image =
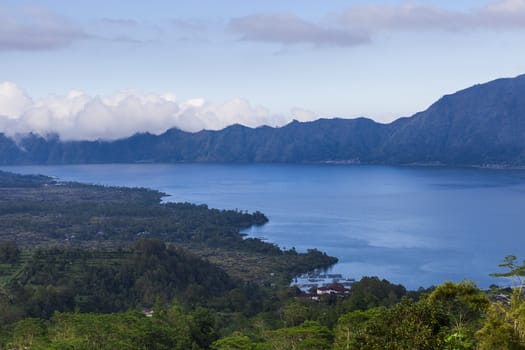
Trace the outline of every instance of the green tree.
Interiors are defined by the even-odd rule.
[[[44,348],[47,342],[46,340],[47,330],[45,323],[42,320],[34,318],[27,318],[16,323],[13,330],[11,340],[7,345],[7,349],[37,349]]]
[[[365,276],[360,281],[356,282],[352,285],[352,292],[345,304],[347,304],[347,310],[351,311],[357,309],[364,310],[380,306],[390,306],[399,302],[402,297],[406,295],[406,289],[401,285],[395,285],[384,279],[382,280],[377,277],[369,277]]]
[[[515,329],[512,319],[509,319],[509,309],[500,303],[492,303],[489,309],[483,326],[476,334],[479,341],[478,349],[483,350],[504,349],[513,350],[523,350],[525,347],[521,342],[518,334]]]
[[[241,335],[231,335],[233,336],[223,338],[216,341],[212,344],[211,349],[216,350],[253,350],[256,346],[250,341],[249,337]]]
[[[17,245],[15,241],[0,241],[0,263],[15,263],[18,259],[20,255],[20,250]]]
[[[507,271],[500,273],[494,273],[490,276],[499,277],[503,277],[511,279],[514,287],[512,291],[509,303],[497,302],[492,303],[482,328],[477,334],[479,341],[480,349],[489,349],[493,348],[510,349],[525,349],[525,300],[523,294],[523,278],[525,275],[525,261],[521,265],[517,263],[517,257],[513,255],[507,255],[499,266],[507,269]]]
[[[480,321],[489,306],[489,301],[482,291],[478,289],[474,283],[468,281],[464,281],[459,283],[447,282],[437,287],[428,297],[428,303],[435,308],[441,308],[445,313],[449,320],[447,326],[450,332],[444,338],[445,343],[449,349],[468,349],[473,348],[475,340],[475,332],[480,328]]]
[[[307,321],[299,326],[280,329],[274,331],[270,331],[265,334],[266,346],[273,350],[326,350],[331,349],[332,341],[332,334],[328,328],[319,324],[319,322],[313,321]]]
[[[389,308],[382,308],[378,309],[378,313],[368,320],[363,327],[358,340],[349,344],[345,344],[347,349],[372,350],[381,350],[385,349],[396,350],[414,349],[423,350],[428,350],[439,349],[443,347],[443,340],[442,332],[447,323],[446,316],[441,313],[439,309],[436,309],[424,301],[420,301],[416,303],[409,299],[405,298],[399,303]]]
[[[345,314],[340,317],[334,331],[335,336],[334,343],[334,350],[346,350],[354,348],[361,342],[364,335],[364,331],[367,321],[379,315],[382,310],[377,308],[364,311],[360,310],[356,310]]]
[[[306,321],[308,317],[308,309],[303,305],[296,301],[293,301],[287,305],[284,309],[283,316],[286,326],[290,327],[299,325]]]
[[[189,328],[190,336],[195,345],[200,349],[209,349],[211,344],[218,339],[217,329],[215,323],[215,316],[210,310],[200,307],[190,314],[189,323]]]
[[[525,276],[525,259],[520,266],[517,262],[517,257],[514,255],[507,255],[504,259],[502,263],[497,266],[505,268],[509,271],[498,273],[493,273],[489,275],[496,277],[502,277],[511,279],[514,287],[519,289],[521,293],[524,283],[523,279]]]

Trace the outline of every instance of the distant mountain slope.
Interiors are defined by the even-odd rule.
[[[525,164],[525,74],[511,79],[500,79],[460,91],[454,94],[445,96],[431,106],[427,110],[407,119],[400,119],[391,124],[391,132],[388,138],[384,140],[380,159],[387,162],[398,163],[427,162],[439,162],[445,164],[495,164],[518,165]]]
[[[364,118],[354,120],[338,119],[321,119],[314,122],[300,123],[295,121],[281,128],[262,127],[254,129],[235,124],[220,131],[202,131],[195,133],[188,133],[175,129],[171,129],[160,135],[138,134],[128,138],[110,142],[104,141],[93,141],[61,142],[56,138],[47,140],[37,135],[29,135],[18,142],[18,146],[10,139],[3,137],[0,141],[0,164],[19,164],[30,163],[47,164],[133,162],[315,162],[337,160],[352,160],[371,161],[370,151],[378,148],[386,135],[386,126]]]
[[[389,124],[381,124],[365,118],[349,119],[322,119],[312,122],[302,123],[295,121],[281,128],[261,127],[253,129],[239,125],[233,125],[219,131],[203,131],[192,133],[171,129],[160,135],[138,134],[129,138],[113,141],[88,141],[62,142],[56,137],[43,138],[37,135],[29,135],[16,142],[0,134],[0,164],[51,164],[127,162],[349,162],[395,164],[499,165],[525,165],[525,75],[514,78],[502,79],[479,85],[445,96],[424,111],[407,118],[401,118]]]

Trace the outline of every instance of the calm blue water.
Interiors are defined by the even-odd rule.
[[[27,166],[1,167],[5,170],[22,173],[38,173],[74,181],[111,185],[149,187],[171,194],[168,200],[206,203],[212,207],[265,212],[271,223],[248,232],[276,243],[283,247],[303,250],[314,247],[338,257],[340,261],[332,271],[359,279],[362,275],[376,275],[411,288],[441,283],[446,280],[460,281],[465,278],[475,280],[483,288],[496,281],[487,274],[497,271],[497,266],[504,256],[512,253],[524,259],[525,239],[525,171],[394,167],[371,166],[304,165],[160,164],[134,165]]]

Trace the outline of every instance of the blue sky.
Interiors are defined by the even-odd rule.
[[[5,0],[0,4],[0,98],[0,130],[9,134],[31,131],[43,133],[57,132],[66,139],[122,137],[137,131],[161,132],[172,125],[192,132],[203,128],[217,129],[236,122],[252,126],[263,124],[281,125],[293,119],[310,120],[320,117],[349,117],[366,116],[384,123],[422,110],[443,95],[485,81],[525,73],[525,0],[463,1],[347,1],[282,0],[248,1],[243,0],[151,1],[96,0],[88,1],[45,0],[41,1]]]

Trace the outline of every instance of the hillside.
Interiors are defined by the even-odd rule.
[[[473,87],[445,96],[424,111],[409,118],[398,120],[391,124],[388,138],[384,141],[378,160],[390,163],[420,163],[432,162],[446,164],[482,165],[487,164],[516,165],[525,165],[525,75],[511,79],[501,79]]]
[[[295,275],[319,267],[325,267],[333,264],[338,260],[314,249],[306,253],[298,253],[293,250],[283,250],[272,244],[253,238],[245,238],[239,230],[255,225],[265,224],[268,220],[264,214],[257,212],[251,214],[235,210],[221,210],[209,208],[205,205],[196,205],[188,203],[159,203],[163,194],[157,191],[139,188],[109,187],[72,183],[56,182],[46,176],[16,175],[0,171],[0,241],[15,241],[23,249],[55,247],[99,249],[116,249],[128,246],[137,239],[148,238],[158,239],[175,245],[216,264],[233,276],[246,280],[257,280],[260,284],[287,281]],[[276,277],[269,282],[271,272]]]
[[[219,131],[202,131],[193,134],[172,128],[161,135],[138,134],[128,138],[114,141],[77,141],[63,142],[56,136],[27,135],[16,141],[0,134],[0,164],[60,164],[85,163],[174,162],[334,162],[380,164],[419,164],[524,166],[525,160],[525,75],[514,78],[501,79],[469,88],[443,97],[426,110],[408,118],[401,118],[389,124],[381,124],[365,118],[349,119],[320,119],[316,121],[303,123],[295,121],[283,127],[277,128],[266,127],[250,128],[239,125],[233,125]]]

